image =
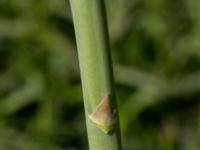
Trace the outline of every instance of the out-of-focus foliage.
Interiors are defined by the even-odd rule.
[[[125,150],[199,150],[200,126],[199,98],[200,94],[200,1],[194,0],[106,0],[109,27],[117,94],[121,120],[123,146]],[[60,0],[0,0],[0,150],[7,150],[81,150],[88,149],[84,115],[83,103],[73,25],[68,1]]]

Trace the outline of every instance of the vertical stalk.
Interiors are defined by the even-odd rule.
[[[117,106],[115,98],[115,94],[113,84],[113,74],[109,49],[109,44],[106,18],[104,2],[103,0],[70,0],[73,18],[75,27],[76,37],[78,49],[79,61],[81,72],[82,85],[84,97],[84,101],[86,120],[88,136],[90,150],[121,150],[121,142],[120,135],[119,122],[117,110]],[[98,120],[108,122],[111,120],[115,120],[114,125],[113,123],[114,128],[109,133],[105,133],[99,128],[89,119],[89,115],[90,115],[101,105],[103,98],[107,97],[109,96],[109,101],[112,105],[105,105],[110,108],[104,108],[99,112],[101,117],[99,118],[99,114],[94,116]],[[112,115],[110,116],[105,116],[110,114],[109,112],[115,112],[115,119]],[[102,112],[107,110],[110,109],[108,113]],[[103,118],[102,117],[101,113],[104,113]]]

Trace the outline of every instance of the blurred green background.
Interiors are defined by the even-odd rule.
[[[200,150],[200,144],[200,50],[200,1],[195,0],[106,0],[107,11],[110,35],[110,39],[119,108],[121,120],[120,120],[124,150]],[[83,102],[78,63],[74,31],[68,0],[0,0],[0,150],[87,150],[88,148],[85,124]]]

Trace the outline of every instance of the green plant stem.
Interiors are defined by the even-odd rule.
[[[102,0],[70,0],[73,18],[75,27],[76,37],[78,49],[79,61],[81,73],[82,84],[84,97],[84,102],[86,119],[88,136],[90,150],[121,150],[121,144],[119,124],[118,113],[117,116],[117,121],[114,129],[111,134],[106,134],[96,127],[94,123],[89,120],[88,115],[92,113],[97,107],[103,98],[103,97],[108,95],[112,95],[111,102],[116,111],[117,109],[113,84],[113,74],[109,49],[109,44],[106,19],[104,1]]]

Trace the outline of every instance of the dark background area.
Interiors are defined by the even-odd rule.
[[[116,85],[117,96],[119,107],[122,136],[124,150],[200,150],[200,108],[200,10],[200,1],[194,0],[106,0],[110,39]],[[83,102],[73,24],[68,0],[0,0],[0,150],[88,150],[84,114]]]

